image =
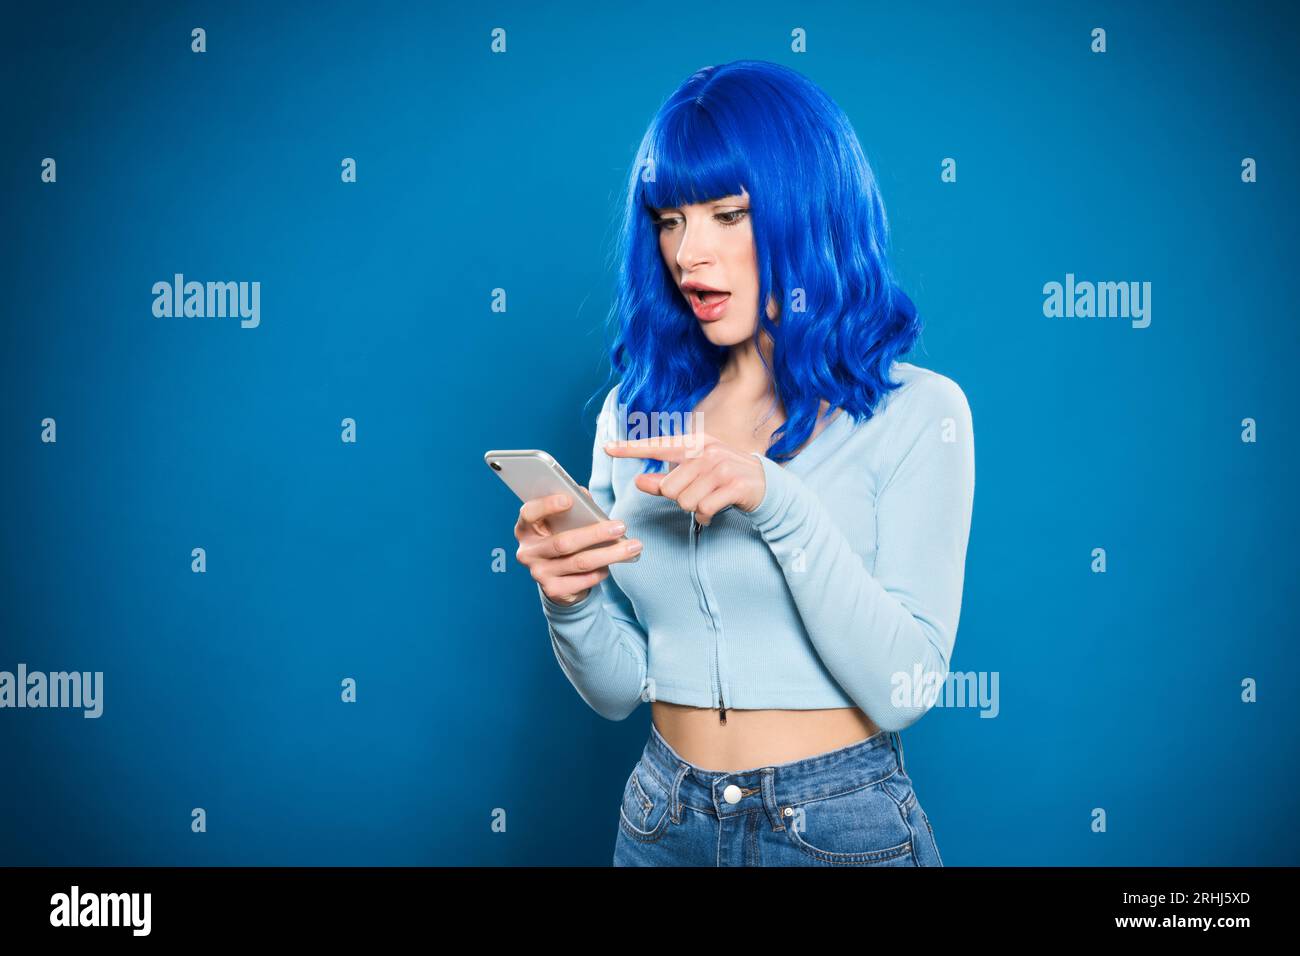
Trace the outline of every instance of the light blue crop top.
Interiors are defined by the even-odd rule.
[[[755,452],[765,471],[766,496],[752,513],[728,506],[703,527],[673,500],[641,492],[633,482],[643,460],[612,458],[601,447],[618,432],[617,385],[607,395],[598,422],[588,489],[597,503],[644,545],[640,561],[611,563],[609,575],[573,606],[558,605],[537,587],[558,663],[581,697],[601,716],[620,721],[643,700],[659,700],[705,708],[798,710],[858,706],[884,731],[903,730],[929,710],[946,677],[957,631],[974,494],[974,450],[971,412],[963,391],[949,377],[908,363],[895,362],[891,378],[904,384],[883,398],[871,419],[858,423],[843,410],[785,466]]]

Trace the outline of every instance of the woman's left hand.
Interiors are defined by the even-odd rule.
[[[637,474],[635,481],[640,490],[674,500],[684,511],[694,512],[701,525],[708,525],[712,517],[731,504],[746,512],[753,511],[762,501],[766,491],[766,481],[762,463],[755,455],[735,450],[720,440],[704,432],[695,432],[686,436],[672,435],[605,443],[604,449],[611,457],[657,459],[676,466],[666,473]]]

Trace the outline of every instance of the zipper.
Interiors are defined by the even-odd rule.
[[[692,511],[693,551],[693,560],[697,584],[714,633],[714,653],[713,666],[715,685],[719,706],[719,718],[722,725],[726,724],[726,706],[723,690],[720,669],[719,641],[717,633],[717,625],[704,586],[699,567],[699,549],[703,525],[696,518]]]

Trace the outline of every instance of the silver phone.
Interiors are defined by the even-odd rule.
[[[551,455],[539,449],[491,450],[484,454],[484,461],[515,494],[522,501],[559,494],[567,494],[573,504],[565,511],[550,515],[544,520],[553,534],[608,521],[609,517]],[[607,539],[590,547],[602,547],[610,543]],[[629,561],[640,561],[639,553]],[[626,533],[618,540],[627,541]]]

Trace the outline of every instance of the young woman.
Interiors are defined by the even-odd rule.
[[[963,390],[941,374],[901,361],[921,331],[914,304],[896,285],[885,257],[887,220],[870,168],[846,115],[812,81],[779,64],[741,61],[697,71],[661,106],[639,148],[627,193],[611,361],[613,378],[598,423],[588,492],[612,521],[552,535],[545,519],[572,504],[561,496],[525,502],[516,527],[518,557],[535,579],[558,663],[583,699],[607,719],[624,719],[643,699],[653,702],[650,739],[624,787],[614,859],[616,865],[942,865],[932,829],[906,774],[899,733],[927,712],[946,678],[958,624],[974,490],[973,422]]]

